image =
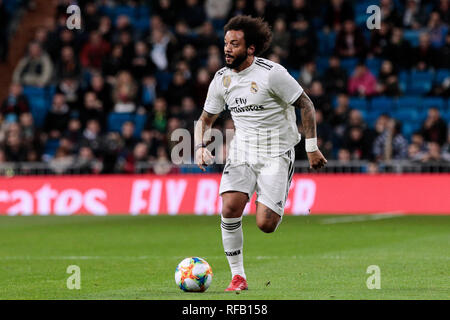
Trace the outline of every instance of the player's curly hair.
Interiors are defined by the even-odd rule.
[[[259,55],[268,49],[271,43],[272,39],[272,32],[270,27],[268,23],[259,17],[255,18],[248,16],[238,15],[229,20],[229,21],[224,27],[224,31],[225,33],[230,30],[239,30],[243,31],[246,45],[248,48],[251,44],[255,46],[255,55]]]

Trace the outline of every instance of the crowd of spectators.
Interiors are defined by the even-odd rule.
[[[273,44],[264,56],[285,66],[297,79],[315,104],[319,146],[326,157],[346,163],[352,160],[370,160],[370,171],[376,172],[378,162],[404,158],[419,163],[438,163],[450,161],[450,135],[448,131],[448,119],[443,119],[442,108],[431,106],[418,129],[406,136],[402,128],[405,122],[395,118],[389,111],[381,113],[371,122],[366,119],[364,112],[351,106],[351,98],[370,99],[377,96],[399,97],[404,95],[399,72],[406,70],[448,70],[450,66],[450,0],[378,0],[382,15],[381,28],[369,32],[354,13],[359,1],[330,0],[326,1],[284,0],[273,1],[263,0],[227,0],[77,1],[81,8],[82,28],[70,30],[66,27],[68,0],[59,0],[54,18],[45,20],[29,44],[25,55],[16,66],[7,99],[0,101],[0,162],[46,162],[55,173],[70,172],[91,173],[136,172],[139,163],[152,161],[151,171],[162,174],[179,170],[170,163],[171,142],[170,135],[177,128],[193,129],[194,122],[201,113],[209,84],[216,71],[223,67],[223,26],[230,17],[240,14],[264,17],[273,28]],[[450,97],[450,77],[446,77],[423,95]],[[28,93],[36,87],[45,95],[44,106],[36,111],[34,95]],[[224,113],[214,126],[221,130],[232,127],[229,113]],[[421,31],[416,47],[404,39],[404,33],[411,30]],[[321,35],[336,34],[331,50],[324,53]],[[365,63],[369,59],[378,59],[381,63],[376,73]],[[120,126],[112,129],[111,114],[119,114]],[[297,148],[296,159],[305,159],[304,149],[301,143]],[[350,70],[341,64],[348,59],[358,59]],[[301,133],[301,118],[298,112],[298,125]]]

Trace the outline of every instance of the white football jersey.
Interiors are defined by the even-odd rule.
[[[210,85],[205,103],[204,110],[212,114],[217,114],[226,109],[230,110],[235,128],[235,135],[230,146],[230,152],[247,153],[272,156],[277,156],[286,152],[300,141],[300,135],[297,128],[295,110],[292,104],[297,100],[304,90],[284,67],[267,59],[255,57],[251,65],[240,72],[236,72],[227,67],[221,69],[217,71]]]

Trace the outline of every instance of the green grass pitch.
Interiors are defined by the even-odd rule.
[[[218,216],[118,216],[98,217],[82,216],[60,217],[0,217],[0,299],[238,299],[450,299],[450,216],[402,216],[383,219],[373,219],[369,216],[285,216],[283,222],[274,234],[264,234],[256,226],[254,216],[244,216],[244,260],[250,289],[239,294],[223,292],[230,280],[229,268],[222,247]],[[174,272],[176,265],[187,256],[204,257],[212,267],[214,275],[211,287],[204,293],[184,293],[174,283]],[[81,290],[69,290],[65,284],[70,274],[65,272],[70,264],[81,268]],[[368,290],[366,281],[369,276],[366,272],[369,265],[378,265],[381,272],[381,289]]]

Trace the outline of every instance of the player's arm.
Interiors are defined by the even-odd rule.
[[[208,132],[211,128],[216,119],[218,118],[219,114],[212,114],[204,110],[201,115],[195,126],[194,135],[194,148],[195,160],[198,167],[204,171],[206,171],[205,166],[212,161],[214,157],[206,147],[209,140],[207,134]]]
[[[311,100],[305,92],[303,91],[299,98],[295,101],[294,106],[300,108],[301,112],[302,125],[303,127],[305,138],[305,146],[310,165],[311,168],[318,169],[322,168],[328,162],[317,147],[316,125],[315,114],[315,109],[313,104]]]

